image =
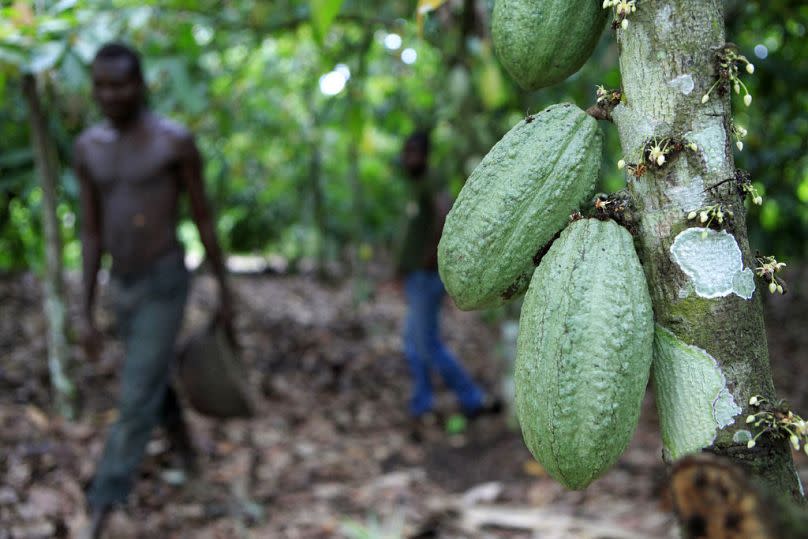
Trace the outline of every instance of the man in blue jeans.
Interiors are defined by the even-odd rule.
[[[430,375],[432,367],[439,372],[447,386],[455,392],[463,412],[467,417],[475,417],[483,413],[496,413],[500,408],[499,402],[489,400],[481,388],[477,386],[457,359],[441,341],[439,329],[439,313],[445,290],[437,269],[437,249],[444,222],[451,204],[448,196],[428,173],[429,137],[426,132],[416,132],[406,139],[401,156],[402,165],[412,188],[413,200],[408,206],[408,221],[406,235],[399,257],[398,274],[403,277],[408,309],[404,334],[404,350],[411,374],[413,386],[409,409],[413,417],[420,418],[431,412],[434,405]]]

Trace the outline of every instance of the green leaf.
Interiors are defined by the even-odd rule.
[[[448,418],[445,424],[445,430],[447,434],[451,435],[455,435],[462,434],[467,429],[468,425],[467,419],[462,415],[458,414],[454,414]]]
[[[63,34],[72,28],[73,24],[67,17],[50,17],[48,18],[42,18],[37,27],[37,32],[41,35],[50,35],[54,38],[53,34],[63,35]]]
[[[21,53],[11,48],[0,46],[0,68],[4,65],[10,65],[18,68],[25,64],[25,56]]]
[[[417,8],[417,15],[423,15],[430,12],[435,10],[442,6],[447,0],[419,0]]]
[[[33,164],[33,151],[29,148],[17,148],[0,153],[0,168],[9,169],[24,166],[29,166]]]
[[[5,172],[0,173],[0,192],[9,192],[21,194],[27,193],[38,184],[34,181],[33,168],[29,168],[18,172]]]
[[[56,4],[48,10],[53,14],[58,14],[68,10],[72,8],[77,4],[77,0],[61,0]]]
[[[319,44],[322,45],[325,35],[339,12],[344,0],[309,0],[311,15],[311,21],[315,36]]]
[[[349,109],[347,113],[345,125],[352,138],[356,139],[360,139],[364,130],[365,122],[365,115],[364,110],[361,104],[355,103]]]
[[[66,49],[66,42],[55,42],[51,41],[40,45],[35,48],[26,67],[29,72],[34,74],[43,72],[52,68],[58,63]]]
[[[416,18],[419,35],[423,35],[423,30],[424,18],[426,14],[439,8],[447,1],[445,0],[419,0],[416,12]]]

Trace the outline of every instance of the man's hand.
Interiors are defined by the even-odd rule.
[[[103,344],[103,338],[101,334],[97,329],[91,318],[87,317],[83,317],[79,323],[79,338],[88,359],[92,361],[99,361]]]

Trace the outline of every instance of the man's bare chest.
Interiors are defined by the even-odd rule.
[[[104,141],[94,144],[86,163],[91,178],[103,193],[121,189],[130,190],[149,189],[157,185],[164,185],[168,182],[175,183],[177,171],[178,157],[167,141],[158,139],[137,141],[115,140]]]

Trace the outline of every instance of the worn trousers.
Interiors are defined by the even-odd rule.
[[[113,276],[112,283],[119,335],[125,346],[125,358],[121,377],[117,419],[108,432],[103,455],[88,492],[88,501],[91,507],[99,508],[124,502],[131,490],[153,428],[161,424],[170,430],[184,427],[179,401],[170,383],[171,369],[175,353],[175,342],[181,325],[189,287],[189,274],[184,265],[182,252],[173,252],[157,260],[150,269],[137,275]]]
[[[483,406],[484,392],[477,386],[457,359],[442,342],[439,329],[439,315],[445,289],[437,271],[418,270],[407,274],[405,278],[405,291],[408,307],[404,335],[404,350],[411,374],[413,387],[409,408],[412,415],[419,416],[431,410],[433,406],[433,395],[431,381],[431,372],[433,368],[438,371],[448,387],[454,391],[464,412],[473,412]]]

